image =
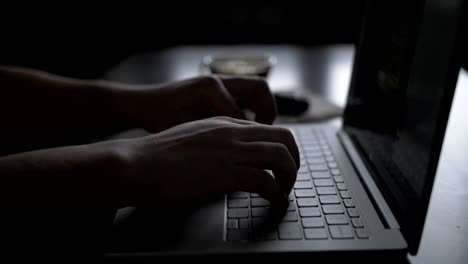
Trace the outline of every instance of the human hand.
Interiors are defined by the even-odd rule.
[[[290,131],[284,128],[274,127],[247,121],[223,117],[218,117],[183,124],[154,135],[135,139],[119,141],[128,157],[125,189],[126,187],[128,192],[127,203],[134,206],[165,207],[196,207],[226,193],[241,191],[256,193],[268,200],[273,208],[285,208],[288,204],[287,194],[291,191],[295,181],[299,163],[299,152],[295,141]],[[274,178],[268,172],[264,170],[269,170],[273,171]]]
[[[200,77],[167,83],[159,86],[152,85],[139,87],[129,87],[128,92],[122,96],[122,103],[125,114],[134,126],[142,127],[152,132],[158,132],[177,125],[188,122],[216,116],[226,116],[239,119],[246,119],[240,107],[244,107],[255,113],[255,121],[265,124],[270,124],[274,121],[277,112],[275,102],[268,85],[264,79],[253,77],[243,77],[217,76],[213,75]]]

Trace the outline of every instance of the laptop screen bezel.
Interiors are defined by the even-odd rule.
[[[463,10],[466,12],[466,5],[463,0],[448,1],[442,0],[427,0],[425,1],[420,1],[421,15],[422,15],[417,38],[417,48],[416,53],[427,54],[435,51],[423,44],[426,41],[431,40],[436,41],[440,41],[442,47],[449,44],[443,42],[452,36],[454,41],[452,50],[445,50],[447,56],[449,56],[448,65],[435,65],[427,64],[426,67],[439,67],[448,69],[444,79],[437,80],[444,86],[442,102],[440,106],[440,114],[436,122],[436,129],[433,142],[430,148],[430,158],[429,165],[426,176],[426,181],[421,195],[417,203],[419,206],[418,210],[413,210],[410,218],[399,217],[401,214],[399,207],[389,201],[389,205],[396,217],[401,227],[402,233],[407,241],[409,253],[415,255],[418,250],[423,230],[439,160],[452,101],[459,71],[461,63],[459,54],[463,46],[462,42]],[[368,0],[361,33],[360,41],[356,51],[356,55],[353,67],[353,71],[347,105],[344,113],[343,124],[343,130],[346,131],[353,127],[347,118],[347,114],[352,106],[349,101],[353,92],[353,87],[361,85],[360,80],[364,79],[360,70],[362,67],[366,67],[367,53],[366,46],[369,40],[373,36],[368,35],[366,30],[368,25],[373,22],[371,18],[373,14],[369,14],[371,5],[374,0]],[[376,171],[369,166],[369,170],[374,178],[380,190],[386,199],[391,200],[398,194],[380,184],[379,176]],[[454,27],[443,32],[438,31],[434,32],[429,29],[433,24],[435,19],[442,19],[446,20],[445,27],[453,26]],[[354,144],[367,164],[371,165],[363,148],[359,148],[359,143],[351,137]],[[411,221],[404,221],[404,219],[411,219]],[[416,76],[416,78],[421,78],[424,76]],[[434,33],[440,36],[433,36]],[[421,58],[421,55],[415,59]]]

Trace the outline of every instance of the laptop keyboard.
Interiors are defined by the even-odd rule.
[[[309,128],[300,128],[292,130],[298,143],[301,156],[301,164],[294,187],[289,196],[290,204],[284,217],[273,225],[269,225],[269,202],[262,198],[258,194],[241,192],[231,193],[226,196],[226,241],[268,240],[312,240],[335,239],[368,239],[370,235],[351,196],[325,135],[322,131]]]

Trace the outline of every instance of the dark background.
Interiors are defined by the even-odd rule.
[[[48,6],[31,3],[23,3],[16,6],[3,6],[0,10],[0,63],[17,65],[37,68],[68,76],[86,78],[95,78],[101,75],[110,67],[131,54],[154,51],[175,45],[260,44],[292,44],[304,46],[312,46],[347,43],[356,44],[358,40],[365,0],[328,0],[324,1],[281,2],[259,3],[248,1],[203,3],[199,1],[195,3],[175,1],[143,3],[130,2],[124,5],[114,4],[102,5],[58,3]]]
[[[311,46],[338,43],[353,43],[357,40],[363,9],[363,0],[328,0],[296,3],[289,2],[264,4],[246,1],[242,2],[196,3],[173,1],[168,1],[163,4],[156,2],[144,4],[111,5],[97,8],[91,5],[49,6],[4,8],[0,11],[1,29],[1,62],[26,65],[45,69],[57,73],[82,77],[92,77],[97,76],[110,65],[131,54],[156,50],[176,45],[235,44],[294,44]]]

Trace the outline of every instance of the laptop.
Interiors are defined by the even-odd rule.
[[[301,164],[294,187],[289,195],[290,205],[283,217],[272,226],[269,220],[269,202],[256,194],[240,192],[231,193],[194,212],[166,211],[152,215],[143,213],[142,222],[135,222],[134,228],[105,255],[109,258],[168,256],[240,256],[250,255],[271,256],[293,256],[304,255],[332,257],[345,256],[372,256],[401,257],[417,253],[423,229],[460,65],[457,54],[460,47],[461,25],[463,10],[466,6],[463,0],[376,0],[367,2],[362,32],[356,54],[351,83],[342,125],[318,124],[285,124],[293,133],[300,148]]]

